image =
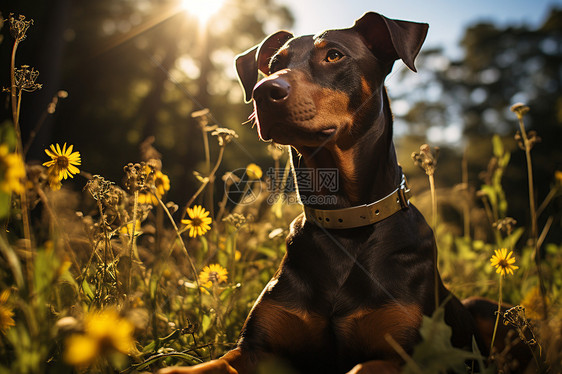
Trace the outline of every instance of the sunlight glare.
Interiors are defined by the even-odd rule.
[[[194,16],[198,19],[204,24],[207,23],[210,18],[223,6],[224,0],[182,0],[181,5],[182,9],[190,15]]]

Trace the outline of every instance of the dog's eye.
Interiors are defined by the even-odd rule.
[[[344,57],[343,53],[342,53],[337,50],[331,49],[333,50],[329,50],[325,58],[325,61],[328,62],[332,63],[337,61]]]

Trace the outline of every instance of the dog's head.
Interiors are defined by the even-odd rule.
[[[372,122],[382,111],[384,80],[397,59],[401,59],[411,70],[415,71],[414,61],[425,39],[428,28],[427,24],[389,19],[376,13],[369,12],[355,22],[354,26],[348,29],[330,30],[314,35],[295,37],[290,32],[280,31],[269,36],[263,42],[236,57],[236,69],[248,103],[253,100],[259,135],[262,140],[272,140],[280,144],[288,144],[297,147],[316,147],[360,134],[364,129],[356,128]]]

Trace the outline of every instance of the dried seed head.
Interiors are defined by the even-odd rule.
[[[26,21],[24,15],[19,15],[18,19],[14,18],[13,13],[10,13],[9,18],[10,32],[16,41],[18,43],[22,41],[26,38],[26,33],[29,27],[35,22],[31,19]]]
[[[233,130],[225,128],[216,128],[215,130],[211,132],[212,137],[213,136],[217,136],[218,144],[222,147],[231,142],[234,138],[238,138],[238,134]]]
[[[432,152],[431,146],[424,144],[420,146],[420,153],[415,153],[417,152],[412,153],[411,157],[415,164],[421,168],[425,171],[427,175],[433,175],[435,171],[436,166],[439,153],[439,147],[434,147]]]
[[[536,145],[534,144],[540,143],[542,140],[540,136],[538,136],[537,132],[533,130],[532,130],[528,132],[527,133],[527,146],[528,146],[530,150]],[[524,137],[522,136],[520,131],[517,131],[514,137],[518,145],[521,150],[525,150],[526,148]]]
[[[535,337],[532,330],[531,325],[526,317],[525,313],[525,309],[522,305],[517,305],[511,308],[504,312],[503,317],[503,322],[505,326],[510,325],[516,328],[518,332],[520,338],[523,342],[529,346],[533,346],[537,344]]]
[[[141,191],[147,189],[146,183],[148,178],[154,171],[143,162],[139,163],[130,163],[124,167],[125,176],[124,185],[127,190],[132,193],[136,191]]]
[[[40,72],[32,68],[30,70],[28,65],[22,65],[20,69],[15,69],[15,84],[18,89],[22,91],[33,92],[37,90],[42,88],[42,84],[37,83],[35,82]]]
[[[102,201],[107,199],[111,190],[111,188],[114,183],[110,181],[104,180],[106,179],[99,175],[94,175],[87,183],[85,187],[95,200]]]
[[[506,217],[494,223],[493,225],[497,230],[508,233],[509,234],[512,232],[514,227],[516,226],[517,222],[514,218],[510,217]]]
[[[513,105],[512,105],[510,109],[513,112],[517,115],[517,117],[521,119],[525,114],[529,112],[530,108],[530,107],[522,103],[517,103]]]
[[[195,118],[201,128],[207,132],[212,131],[218,127],[219,126],[208,126],[212,121],[212,116],[209,110],[210,109],[204,108],[206,109],[199,110],[192,113],[190,117]]]
[[[244,215],[236,213],[233,213],[224,218],[223,221],[224,221],[232,225],[237,229],[246,224],[248,220]]]

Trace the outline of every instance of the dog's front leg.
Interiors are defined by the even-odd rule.
[[[391,361],[375,360],[374,361],[370,361],[356,365],[352,370],[346,374],[399,374],[401,370],[400,366],[394,362]]]
[[[247,361],[240,348],[237,348],[228,352],[223,356],[221,358],[197,365],[189,367],[171,367],[159,370],[157,374],[244,374],[248,372]]]

